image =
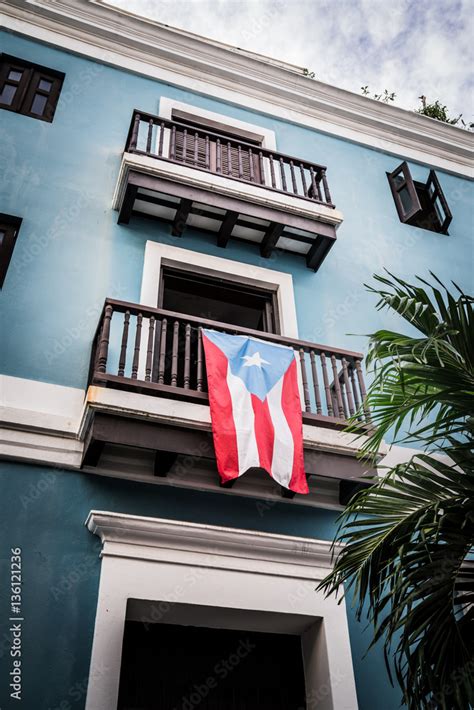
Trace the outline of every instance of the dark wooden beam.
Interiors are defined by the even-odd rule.
[[[166,477],[172,467],[178,458],[178,454],[174,452],[160,451],[155,451],[154,468],[154,475],[158,477]]]
[[[295,496],[297,494],[293,491],[281,486],[280,488],[281,496],[286,499],[293,499]]]
[[[333,244],[333,240],[324,237],[320,235],[318,235],[309,250],[306,256],[306,263],[308,268],[312,269],[316,272],[322,263]]]
[[[260,245],[260,252],[263,258],[269,258],[273,250],[277,243],[279,238],[283,232],[284,226],[286,225],[274,222],[269,225],[269,226],[262,241]]]
[[[90,466],[95,467],[98,465],[101,454],[105,445],[105,441],[93,439],[92,436],[85,444],[82,466]]]
[[[230,238],[233,229],[237,221],[239,213],[234,211],[227,211],[227,212],[222,222],[217,238],[217,245],[222,248],[226,247]]]
[[[138,189],[138,187],[132,184],[128,184],[126,190],[125,194],[119,214],[118,223],[121,224],[128,224],[131,216]]]
[[[192,205],[192,200],[187,199],[183,198],[180,203],[175,216],[172,227],[172,235],[177,237],[181,237],[185,227]]]

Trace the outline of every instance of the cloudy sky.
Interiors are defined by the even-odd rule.
[[[166,24],[181,28],[243,48],[308,68],[321,80],[358,93],[365,84],[373,92],[379,93],[386,89],[396,93],[396,104],[409,110],[419,105],[418,97],[424,93],[430,100],[441,99],[453,116],[463,113],[466,120],[474,120],[473,87],[474,0],[108,0],[113,4]]]

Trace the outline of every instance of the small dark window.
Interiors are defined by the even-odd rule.
[[[413,180],[407,163],[403,162],[391,173],[387,173],[388,178],[399,217],[402,222],[421,228],[440,233],[448,234],[448,227],[452,219],[452,215],[434,169],[430,171],[426,184]]]
[[[52,122],[65,74],[3,54],[0,57],[0,108],[6,109],[42,120]]]
[[[0,213],[0,288],[2,288],[11,258],[20,226],[22,221],[20,218]]]

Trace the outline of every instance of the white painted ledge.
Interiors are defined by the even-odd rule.
[[[328,207],[313,201],[302,199],[290,194],[285,194],[261,187],[227,178],[219,174],[200,170],[177,163],[132,153],[124,153],[113,198],[113,208],[119,210],[123,202],[129,171],[134,170],[147,175],[186,184],[188,186],[215,192],[230,197],[243,200],[252,204],[281,211],[318,222],[323,222],[333,226],[337,229],[343,220],[343,214],[337,209]]]

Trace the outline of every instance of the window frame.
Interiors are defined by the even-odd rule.
[[[175,263],[165,258],[161,260],[157,308],[163,308],[164,293],[166,276],[175,274],[192,280],[193,275],[198,275],[204,280],[208,280],[220,284],[227,285],[237,291],[253,292],[266,299],[264,316],[265,330],[259,331],[262,335],[266,333],[281,334],[281,330],[278,297],[278,289],[276,285],[256,283],[253,279],[242,276],[234,276],[217,271],[210,268]]]
[[[386,172],[399,218],[401,222],[437,233],[448,234],[448,228],[452,220],[452,214],[435,171],[431,168],[426,183],[413,180],[407,162],[403,161],[393,172]],[[412,201],[411,209],[405,210],[400,194],[406,188]],[[396,178],[403,174],[403,180],[397,183]],[[439,199],[441,211],[436,203]]]
[[[0,213],[0,232],[5,233],[0,248],[0,289],[2,289],[6,276],[12,256],[22,221],[22,218],[2,213]]]
[[[400,220],[405,223],[419,214],[422,210],[421,204],[417,194],[415,185],[407,162],[403,161],[395,170],[387,174],[388,179],[396,207]],[[405,187],[412,201],[412,208],[408,211],[404,208],[400,194]],[[401,183],[396,184],[395,180],[401,173],[403,174],[403,179]]]
[[[6,84],[12,85],[16,83],[18,87],[12,104],[0,103],[0,108],[51,123],[54,117],[65,76],[63,72],[52,69],[3,53],[0,56],[0,93]],[[44,96],[46,100],[44,111],[41,115],[32,111],[33,102],[37,95]],[[22,78],[17,82],[7,79],[10,71],[22,71]],[[42,79],[51,83],[51,89],[48,91],[38,88]]]

